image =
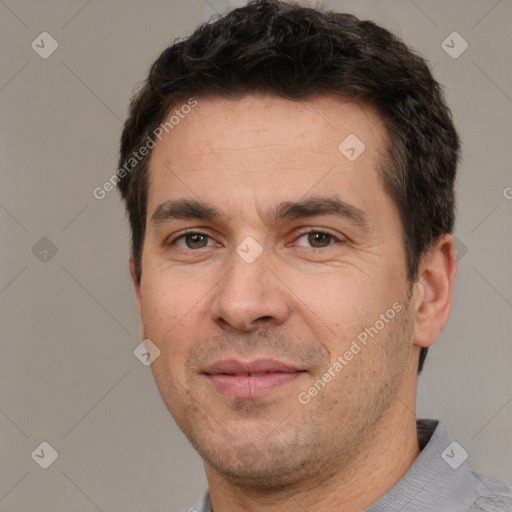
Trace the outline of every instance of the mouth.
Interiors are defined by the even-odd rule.
[[[232,359],[215,362],[205,368],[202,373],[213,387],[215,389],[223,394],[236,398],[254,399],[266,396],[273,392],[302,377],[308,371],[287,363],[269,359],[263,359],[247,362]]]

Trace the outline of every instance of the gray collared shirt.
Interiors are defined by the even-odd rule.
[[[450,441],[444,425],[439,420],[417,419],[418,438],[421,451],[418,457],[402,478],[384,495],[364,512],[512,512],[512,486],[491,477],[476,472],[468,468],[464,461],[467,455],[463,447]],[[184,512],[212,512],[208,488],[205,488],[197,502]]]

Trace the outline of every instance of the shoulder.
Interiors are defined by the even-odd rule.
[[[211,512],[211,505],[209,492],[209,488],[205,487],[202,491],[200,495],[195,504],[182,512]]]
[[[473,477],[479,481],[480,494],[476,499],[468,512],[512,512],[512,486],[492,477],[472,471]]]

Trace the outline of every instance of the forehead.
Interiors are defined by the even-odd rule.
[[[250,94],[234,99],[212,96],[201,97],[197,99],[197,106],[179,118],[172,112],[180,111],[187,105],[185,100],[174,105],[164,121],[173,116],[173,125],[169,133],[164,134],[165,144],[159,143],[153,152],[157,154],[166,146],[172,147],[180,157],[189,157],[197,158],[213,149],[217,151],[232,150],[235,146],[246,148],[272,144],[283,145],[296,143],[298,138],[303,139],[304,149],[324,151],[328,145],[333,149],[337,149],[340,137],[352,133],[356,135],[368,145],[375,146],[379,137],[386,138],[381,118],[372,107],[345,96],[332,94],[294,101],[270,94]],[[191,149],[190,143],[199,144]],[[300,152],[301,146],[294,149]],[[175,139],[180,139],[174,145]]]
[[[386,134],[380,117],[370,108],[342,96],[333,95],[298,101],[292,101],[270,95],[249,95],[235,100],[216,97],[197,98],[197,106],[179,120],[158,142],[152,153],[149,166],[148,218],[159,205],[173,197],[187,197],[227,206],[239,198],[238,211],[243,213],[243,200],[251,209],[251,197],[259,202],[295,200],[309,193],[316,195],[333,191],[364,206],[366,196],[382,187],[379,176],[381,163],[385,154]],[[180,109],[180,105],[174,105],[172,112]]]

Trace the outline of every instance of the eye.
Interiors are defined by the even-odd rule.
[[[169,243],[169,245],[176,245],[182,249],[200,249],[208,246],[207,245],[208,239],[212,239],[207,235],[200,232],[191,231],[183,234],[179,236]],[[184,241],[185,246],[179,244],[178,241]]]
[[[329,242],[340,241],[338,238],[331,234],[321,231],[310,230],[302,234],[296,241],[306,238],[308,244],[310,244],[310,247],[317,248],[321,248],[326,247],[333,244]],[[301,243],[297,245],[302,245]]]

